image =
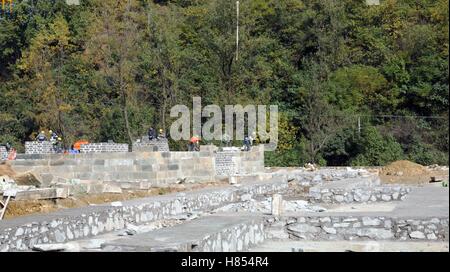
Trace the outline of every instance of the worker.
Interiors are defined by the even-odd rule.
[[[36,140],[40,142],[43,142],[47,140],[47,138],[44,131],[42,131],[36,136]]]
[[[56,147],[56,152],[59,153],[63,153],[63,145],[62,138],[60,137],[57,138]]]
[[[52,131],[53,130],[49,130],[50,138],[50,142],[54,143],[57,142],[58,136],[58,134],[57,133]]]
[[[188,150],[191,151],[199,151],[200,149],[199,144],[200,138],[196,135],[192,137],[189,142],[188,146]]]
[[[156,132],[154,128],[153,127],[150,127],[149,131],[148,129],[148,137],[150,141],[156,138]]]
[[[159,129],[158,138],[158,139],[161,138],[165,138],[165,134],[163,129]]]
[[[8,155],[8,160],[15,160],[17,155],[16,149],[15,148],[11,148],[11,149]]]
[[[79,150],[75,149],[74,146],[75,145],[72,145],[68,153],[71,154],[76,154],[80,153]]]
[[[5,146],[8,153],[10,151],[12,147],[10,143],[8,141]]]
[[[243,150],[246,151],[250,151],[251,149],[251,141],[249,136],[245,136],[243,143],[244,142]]]

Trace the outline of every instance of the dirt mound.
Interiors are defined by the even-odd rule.
[[[0,176],[5,176],[14,177],[16,174],[14,170],[12,169],[10,165],[3,162],[4,163],[0,163]]]
[[[385,175],[400,176],[413,176],[426,174],[428,172],[426,168],[426,167],[423,166],[419,164],[405,160],[400,160],[402,161],[396,161],[382,168],[381,173]]]
[[[425,184],[429,183],[432,177],[437,177],[445,179],[448,179],[448,170],[444,171],[438,170],[440,171],[433,170],[423,166],[406,160],[394,162],[382,168],[380,172],[380,178],[383,183],[394,184],[403,184],[416,185]]]

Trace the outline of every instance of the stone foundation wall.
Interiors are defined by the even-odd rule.
[[[52,143],[48,141],[41,142],[35,141],[29,141],[25,142],[25,154],[53,154],[57,153],[55,151]]]
[[[288,180],[298,182],[299,185],[309,187],[314,186],[330,181],[336,181],[345,179],[356,178],[362,177],[368,173],[366,170],[359,169],[355,169],[348,167],[338,167],[334,168],[330,167],[324,167],[316,171],[312,171],[302,170],[298,169],[289,171],[285,169],[277,171],[277,172],[273,174],[283,175],[287,175]]]
[[[395,201],[404,200],[411,189],[407,187],[402,186],[388,185],[383,185],[385,186],[362,188],[354,188],[349,190],[338,188],[314,188],[314,187],[310,189],[310,201],[317,203],[354,203],[352,202],[363,203],[385,201]]]
[[[300,216],[298,217],[284,217],[280,218],[270,217],[266,219],[265,225],[268,239],[286,239],[299,240],[303,239],[312,240],[400,240],[404,241],[409,240],[444,240],[448,241],[449,235],[449,219],[436,217],[419,219],[397,218],[391,218],[384,216],[322,216],[306,217]]]
[[[91,144],[87,144],[81,145],[80,149],[80,153],[100,153],[119,152],[128,152],[129,148],[128,144],[112,143],[89,143]]]
[[[206,237],[200,241],[196,241],[197,247],[192,251],[199,252],[240,252],[248,250],[252,246],[259,244],[265,240],[264,225],[262,221],[253,220],[255,221],[246,224],[244,223],[228,228],[223,229],[219,232]]]
[[[239,187],[229,187],[218,190],[207,189],[191,192],[133,200],[123,202],[123,206],[115,207],[108,205],[102,205],[73,209],[67,209],[48,214],[35,215],[0,221],[0,251],[23,251],[28,250],[36,244],[49,243],[61,243],[71,240],[94,236],[103,233],[123,229],[127,223],[135,224],[141,224],[157,220],[166,219],[190,212],[211,210],[235,201],[240,201],[241,196],[249,194],[255,196],[259,194],[273,193],[288,187],[287,182],[280,180],[275,180],[250,184]]]
[[[105,251],[112,252],[203,252],[239,252],[248,250],[249,248],[258,244],[265,240],[264,225],[261,217],[256,217],[252,218],[246,218],[237,222],[232,218],[220,218],[226,220],[230,223],[224,226],[220,226],[214,229],[205,232],[200,235],[194,235],[187,239],[180,238],[154,245],[148,244],[130,244],[118,242],[105,243],[101,246]],[[201,218],[196,223],[206,224],[198,227],[204,227],[210,225],[217,226],[217,222],[213,220],[209,221],[205,218]],[[154,237],[158,237],[162,236],[167,237],[167,233],[158,233],[158,230],[150,234]],[[192,232],[193,230],[189,222],[184,225],[186,232]],[[177,231],[181,231],[180,227]]]

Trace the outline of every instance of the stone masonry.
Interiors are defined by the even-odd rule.
[[[331,216],[295,216],[279,218],[272,217],[266,218],[266,230],[269,238],[275,239],[310,240],[415,240],[448,240],[448,234],[449,221],[448,217],[442,218],[435,217],[425,218],[401,218],[385,216]]]
[[[28,250],[36,244],[47,243],[62,243],[71,240],[94,236],[98,234],[123,229],[127,223],[139,225],[157,220],[166,219],[190,212],[211,210],[232,202],[240,201],[241,197],[249,195],[254,196],[269,193],[273,193],[287,188],[287,181],[276,179],[270,181],[247,184],[239,187],[227,187],[219,190],[207,189],[192,192],[182,193],[125,201],[122,206],[113,206],[109,204],[57,211],[53,213],[28,216],[0,221],[0,251],[21,251]]]
[[[253,147],[251,151],[247,152],[235,151],[219,151],[215,154],[215,158],[216,176],[226,176],[245,175],[257,173],[264,171],[264,150],[262,145]]]
[[[140,141],[142,142],[137,142],[133,143],[133,152],[167,152],[171,151],[169,149],[168,140],[165,138],[160,139],[148,140],[148,138],[144,141],[145,137],[142,138],[144,139]]]
[[[8,156],[8,153],[5,146],[0,146],[0,160],[6,160]]]
[[[52,154],[56,153],[54,149],[54,147],[52,143],[48,141],[41,142],[35,141],[28,141],[26,142],[25,143],[25,154]]]
[[[129,148],[128,144],[110,143],[89,143],[91,144],[87,144],[81,145],[80,150],[81,153],[101,153],[120,152],[128,152]]]
[[[80,180],[111,182],[123,188],[147,189],[153,186],[162,187],[180,180],[187,182],[195,182],[212,181],[223,172],[217,173],[216,156],[222,156],[212,148],[202,146],[200,152],[143,152],[109,153],[64,154],[46,155],[31,155],[35,159],[19,159],[10,163],[13,169],[18,172],[32,171],[42,182],[44,186],[56,182],[61,183],[75,179]],[[246,152],[239,152],[233,156],[239,160],[239,166],[235,168],[237,173],[243,174],[264,172],[264,152],[254,147],[254,151]]]
[[[410,188],[402,186],[396,185],[386,185],[370,188],[355,188],[348,190],[343,189],[339,188],[329,188],[331,189],[323,188],[319,189],[315,188],[310,189],[310,202],[323,203],[352,203],[354,202],[361,203],[404,200],[409,192]]]

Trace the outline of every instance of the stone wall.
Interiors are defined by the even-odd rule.
[[[391,218],[387,216],[297,216],[280,218],[272,217],[268,217],[265,224],[268,239],[286,239],[299,240],[303,239],[312,240],[416,240],[444,240],[448,241],[449,229],[449,219],[433,217],[429,218]]]
[[[60,183],[69,182],[74,179],[76,180],[97,181],[116,183],[123,188],[138,189],[147,189],[151,187],[162,187],[182,179],[189,182],[214,181],[215,173],[212,153],[206,152],[128,152],[126,153],[97,153],[75,154],[60,154],[52,156],[41,156],[42,159],[28,160],[19,159],[11,163],[13,169],[18,172],[32,171],[42,182],[43,186],[56,182]]]
[[[370,173],[363,169],[356,169],[348,167],[324,167],[314,171],[309,171],[305,169],[294,169],[296,170],[285,169],[279,170],[274,173],[276,175],[287,175],[288,180],[296,182],[301,186],[309,187],[319,185],[331,181],[337,181],[347,179],[358,178],[366,176]]]
[[[101,153],[120,152],[128,152],[129,148],[128,144],[112,143],[91,143],[89,144],[85,144],[81,145],[80,149],[80,153]]]
[[[43,186],[58,182],[68,182],[73,179],[116,183],[123,188],[147,189],[156,186],[162,187],[180,180],[187,182],[194,182],[215,181],[217,175],[216,166],[216,157],[221,155],[215,152],[215,149],[209,146],[202,146],[200,152],[143,152],[109,153],[64,154],[46,155],[29,155],[33,160],[20,155],[17,160],[10,163],[16,172],[32,171],[42,182]],[[238,152],[233,155],[239,162],[234,173],[243,174],[264,172],[264,152],[255,149],[255,151],[247,152]]]
[[[264,147],[261,145],[252,148],[252,150],[247,152],[235,151],[219,151],[215,154],[215,158],[216,176],[224,176],[247,175],[262,172],[264,172]]]
[[[21,251],[28,250],[36,244],[49,243],[61,243],[71,240],[94,236],[103,233],[123,229],[128,223],[136,225],[163,219],[168,219],[175,216],[191,212],[211,210],[229,203],[241,200],[241,196],[248,195],[256,196],[260,194],[273,193],[288,187],[286,180],[277,180],[249,184],[238,187],[229,186],[219,190],[205,189],[196,191],[125,201],[119,207],[108,204],[72,209],[67,209],[48,214],[42,214],[22,217],[0,221],[0,251]]]
[[[395,201],[404,200],[411,189],[410,188],[398,185],[383,185],[385,186],[356,188],[349,189],[339,188],[310,188],[310,201],[317,203],[351,203],[355,202],[360,203],[376,202],[381,201]]]
[[[220,232],[209,235],[203,239],[195,242],[196,246],[194,252],[241,252],[247,250],[253,246],[263,242],[265,238],[264,227],[262,220],[253,220],[247,223],[242,223],[238,225],[222,229]]]
[[[5,146],[0,146],[0,160],[7,160],[8,157],[8,153]]]
[[[35,141],[26,141],[25,144],[25,154],[52,154],[56,153],[54,149],[54,147],[52,143],[48,141],[41,142]]]
[[[136,252],[237,252],[245,251],[254,246],[264,241],[265,237],[263,219],[260,217],[253,217],[251,216],[241,217],[222,215],[214,215],[210,216],[204,216],[174,227],[155,230],[149,233],[135,235],[132,238],[120,239],[104,243],[101,246],[104,251],[113,252],[125,252],[129,251]],[[141,240],[153,241],[142,243]],[[191,234],[186,237],[186,233]]]
[[[133,143],[133,149],[132,147],[133,152],[167,152],[171,151],[169,149],[168,140],[165,138],[160,139],[148,140],[148,137],[144,142],[144,138],[140,141],[142,142],[137,142]]]

